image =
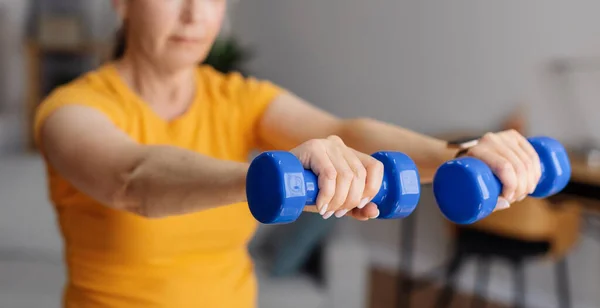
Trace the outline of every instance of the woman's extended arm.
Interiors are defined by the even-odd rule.
[[[259,133],[261,141],[266,147],[287,149],[307,139],[330,135],[338,135],[350,147],[368,154],[382,150],[400,151],[408,155],[416,162],[423,182],[430,182],[437,168],[444,162],[453,158],[458,150],[447,149],[445,141],[411,131],[407,129],[375,120],[365,118],[342,120],[310,104],[290,93],[285,93],[276,98],[265,112],[259,125]],[[483,137],[479,143],[468,151],[467,155],[476,157],[487,163],[503,183],[503,200],[499,200],[499,206],[504,207],[534,191],[541,174],[539,158],[533,148],[523,136],[514,131],[507,131],[498,133],[489,133]]]
[[[165,146],[141,145],[132,140],[101,113],[91,108],[80,106],[67,106],[57,110],[44,121],[39,132],[41,149],[50,164],[78,189],[107,206],[152,218],[180,215],[246,201],[246,176],[249,164],[217,159],[177,147]],[[383,174],[383,166],[373,158],[349,148],[337,138],[312,138],[291,150],[307,168],[311,168],[319,177],[320,193],[316,201],[316,208],[308,208],[309,211],[318,211],[326,217],[333,215],[341,216],[349,212],[356,218],[362,220],[378,216],[377,208],[365,203],[375,196],[380,187]],[[330,177],[337,174],[337,182]]]
[[[79,106],[67,106],[59,109],[46,119],[40,130],[41,150],[52,165],[76,187],[107,206],[132,212],[147,217],[161,217],[188,213],[223,205],[245,201],[245,178],[248,164],[216,159],[183,149],[169,146],[147,146],[136,143],[99,112],[91,108]]]

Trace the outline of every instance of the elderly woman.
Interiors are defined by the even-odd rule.
[[[414,158],[424,181],[429,181],[437,167],[457,154],[446,142],[371,119],[341,119],[318,108],[272,83],[234,73],[223,74],[201,63],[218,35],[226,7],[226,0],[113,0],[114,6],[123,22],[123,52],[112,61],[68,84],[54,90],[42,103],[36,113],[35,139],[47,165],[50,190],[64,239],[68,278],[64,296],[64,307],[205,307],[255,307],[257,287],[246,246],[257,225],[246,205],[245,178],[248,168],[247,158],[252,150],[277,149],[289,150],[318,175],[319,192],[315,209],[325,218],[351,216],[361,221],[378,217],[377,205],[370,203],[382,181],[382,165],[368,154],[383,149],[403,152]],[[513,131],[487,134],[465,153],[488,163],[505,186],[496,209],[503,208],[532,192],[540,176],[538,156],[524,137]]]

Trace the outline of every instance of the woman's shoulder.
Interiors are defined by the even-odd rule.
[[[38,105],[35,112],[36,122],[41,122],[52,113],[63,107],[75,105],[90,107],[95,109],[101,112],[116,122],[122,118],[125,111],[124,106],[118,98],[119,90],[115,87],[113,79],[114,77],[110,66],[104,65],[87,72],[74,79],[53,89]]]

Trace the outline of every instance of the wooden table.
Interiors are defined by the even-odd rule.
[[[563,197],[575,198],[581,201],[585,211],[592,211],[600,214],[600,166],[592,166],[586,163],[585,160],[577,156],[571,154],[570,156],[572,172],[570,181],[563,191],[558,195]]]

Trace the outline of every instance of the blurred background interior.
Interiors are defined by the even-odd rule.
[[[368,116],[447,139],[477,135],[485,131],[515,128],[527,135],[545,134],[559,139],[572,150],[573,178],[564,193],[548,200],[527,199],[474,225],[458,228],[446,222],[439,212],[427,185],[417,211],[406,220],[357,222],[346,219],[323,220],[306,214],[295,224],[260,228],[249,248],[256,260],[260,284],[260,307],[382,307],[600,307],[600,202],[600,172],[597,166],[600,147],[600,1],[585,0],[476,1],[334,0],[274,1],[240,0],[230,2],[231,11],[220,40],[206,62],[223,71],[237,70],[274,81],[323,108],[343,117]],[[110,51],[117,24],[108,0],[71,1],[67,0],[0,0],[0,245],[0,308],[59,307],[64,275],[61,242],[47,192],[42,162],[31,143],[30,129],[33,109],[50,90],[101,64]]]

